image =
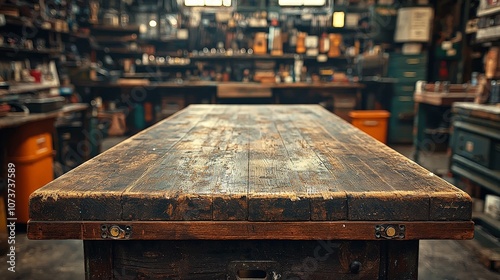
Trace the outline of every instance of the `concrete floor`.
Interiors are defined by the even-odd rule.
[[[27,240],[25,232],[16,235],[16,273],[7,271],[7,255],[0,256],[0,279],[35,279],[39,280],[68,279],[75,280],[84,279],[84,269],[82,241],[76,240],[54,241],[50,240],[40,241]],[[500,273],[493,272],[484,267],[473,253],[459,243],[468,241],[434,240],[425,240],[420,242],[419,273],[419,279],[426,280],[434,279],[438,280],[488,280],[500,279]],[[422,165],[438,175],[447,169],[447,157],[445,153],[423,154]],[[396,146],[395,149],[408,156],[412,153],[412,146]],[[119,142],[125,138],[107,139],[103,148],[107,148]]]

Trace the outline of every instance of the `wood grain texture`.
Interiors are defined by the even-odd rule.
[[[30,239],[68,239],[101,240],[101,226],[110,224],[124,227],[128,226],[132,228],[130,236],[126,240],[261,240],[269,239],[284,240],[386,240],[385,238],[376,236],[376,226],[391,225],[397,229],[400,225],[405,227],[405,233],[403,238],[396,237],[392,240],[398,241],[428,239],[472,239],[474,232],[474,222],[410,222],[406,221],[394,222],[361,222],[343,221],[321,222],[312,221],[306,222],[259,222],[237,221],[154,221],[136,221],[112,222],[102,221],[77,223],[73,222],[43,222],[29,221],[27,233]]]
[[[317,105],[193,105],[168,119],[134,136],[36,191],[31,198],[31,219],[37,221],[288,221],[471,221],[471,199],[466,193],[453,186]]]

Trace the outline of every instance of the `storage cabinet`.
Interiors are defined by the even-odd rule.
[[[487,105],[461,102],[453,104],[453,130],[450,145],[452,152],[450,167],[452,174],[465,183],[468,192],[474,197],[479,200],[483,199],[488,200],[488,194],[500,195],[500,107],[493,105]],[[479,208],[473,218],[475,225],[474,239],[465,245],[477,254],[480,261],[490,269],[498,271],[500,267],[498,259],[498,252],[500,252],[500,221],[493,216],[486,203],[483,214]]]
[[[500,196],[500,108],[493,105],[484,105],[469,103],[455,103],[453,107],[454,116],[453,123],[453,134],[451,140],[452,155],[451,162],[451,170],[453,174],[471,181],[488,191]]]
[[[390,106],[391,116],[389,122],[389,130],[388,139],[389,143],[412,143],[413,135],[414,103],[412,97],[415,90],[415,83],[419,80],[425,80],[427,75],[426,68],[427,60],[427,56],[424,52],[423,54],[415,55],[391,54],[389,60],[388,75],[398,80],[393,87],[393,95],[391,99]]]

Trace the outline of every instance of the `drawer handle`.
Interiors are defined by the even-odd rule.
[[[399,113],[398,115],[398,119],[401,121],[413,121],[414,117],[415,117],[415,113],[411,112],[407,112],[403,113]]]
[[[354,274],[358,274],[360,272],[362,264],[358,261],[353,261],[350,265],[350,272]]]
[[[405,96],[401,96],[403,97],[398,97],[398,100],[402,102],[406,102],[413,101],[413,97]]]
[[[409,78],[415,78],[417,75],[417,73],[415,72],[404,72],[404,77]]]
[[[228,279],[237,280],[268,280],[281,279],[282,276],[280,271],[280,267],[278,263],[274,261],[231,261],[228,266]]]
[[[414,87],[412,86],[403,86],[402,89],[403,91],[412,92],[414,91]]]
[[[414,65],[418,64],[420,63],[420,59],[408,59],[406,60],[407,64]]]
[[[365,121],[364,120],[363,125],[369,127],[374,127],[379,125],[379,121]]]

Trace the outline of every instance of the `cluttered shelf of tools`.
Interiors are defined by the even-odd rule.
[[[35,25],[32,18],[23,17],[19,17],[8,15],[0,15],[5,18],[5,27],[10,28],[15,27],[22,28],[24,32],[29,33],[27,34],[32,35],[41,31],[57,33],[64,34],[70,34],[70,31],[60,27],[55,21],[45,21],[45,25]]]
[[[194,61],[213,60],[231,60],[235,59],[242,60],[293,60],[297,59],[302,60],[321,60],[321,56],[314,56],[299,54],[285,53],[280,55],[264,54],[222,54],[190,55],[189,58]],[[344,55],[340,55],[335,57],[330,57],[326,56],[325,62],[331,60],[353,60],[354,58]]]
[[[10,46],[0,46],[0,54],[2,54],[2,56],[9,56],[9,55],[13,56],[24,55],[29,56],[46,55],[53,56],[57,55],[62,54],[63,51],[60,49],[51,48],[43,49],[33,49],[23,48],[15,46],[14,47]]]

